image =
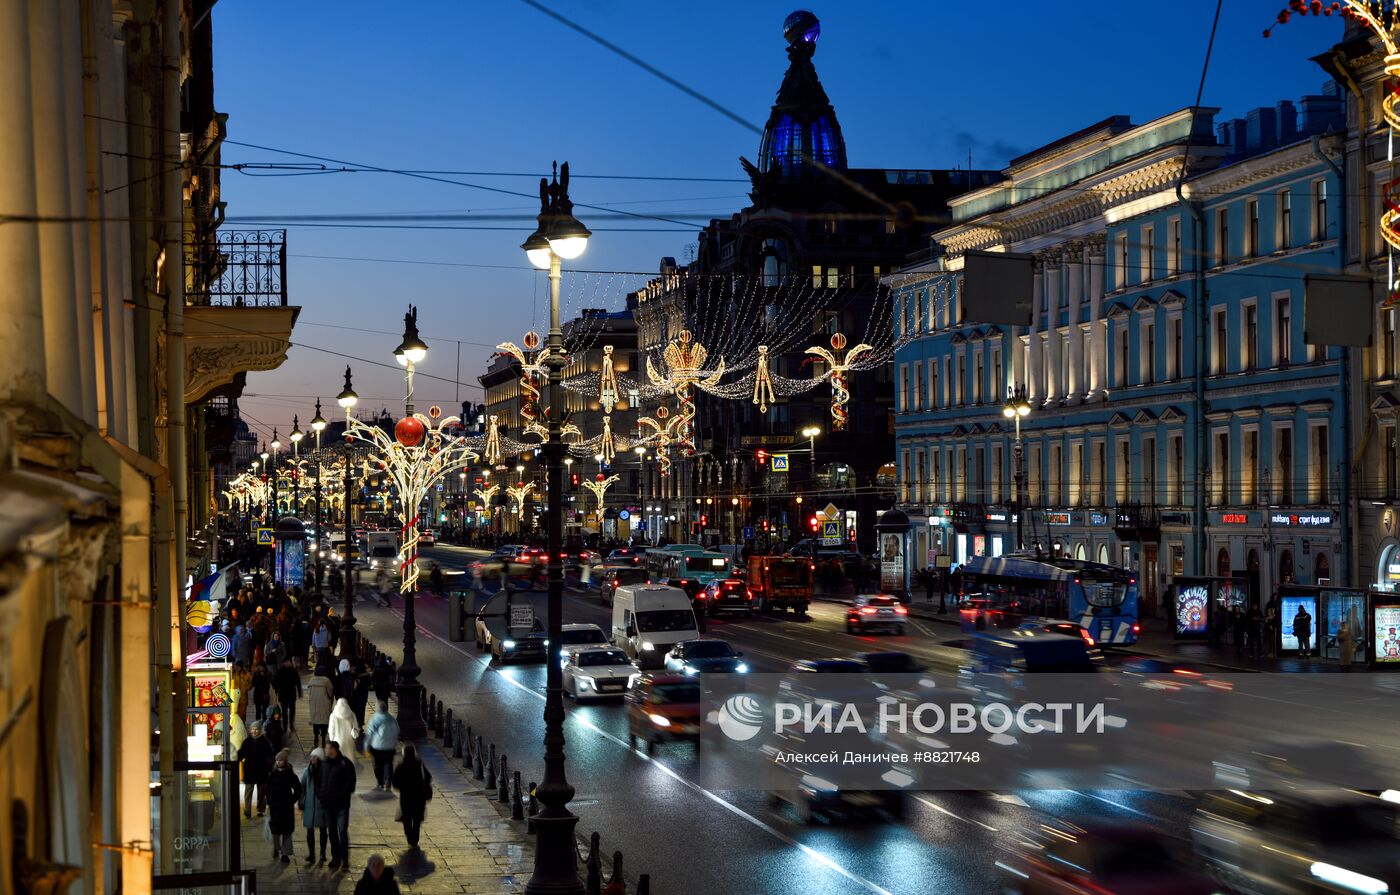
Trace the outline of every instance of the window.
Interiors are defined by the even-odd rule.
[[[1259,207],[1257,199],[1251,199],[1246,202],[1246,238],[1245,255],[1250,258],[1257,257],[1259,250]]]
[[[812,271],[812,288],[822,288],[823,276],[822,267],[819,265],[813,265],[811,269]]]
[[[957,449],[958,463],[960,472],[957,488],[957,500],[966,500],[968,497],[968,488],[970,477],[969,461],[966,446],[959,446]]]
[[[1258,310],[1257,305],[1251,302],[1243,306],[1244,319],[1243,324],[1243,350],[1244,360],[1243,367],[1247,370],[1258,369]]]
[[[938,390],[937,361],[933,359],[928,360],[927,383],[927,404],[930,409],[934,409],[940,406],[938,395]]]
[[[1178,379],[1184,374],[1184,365],[1183,320],[1181,316],[1174,316],[1169,321],[1170,352],[1168,358],[1168,368],[1167,375],[1168,379]]]
[[[1115,383],[1119,387],[1128,385],[1129,339],[1128,329],[1126,321],[1116,329],[1116,354],[1114,375]]]
[[[1311,191],[1313,208],[1312,213],[1312,230],[1314,243],[1327,239],[1328,223],[1326,179],[1313,180]]]
[[[1281,427],[1275,430],[1275,448],[1274,499],[1281,504],[1287,505],[1294,503],[1292,427]]]
[[[874,265],[872,268],[872,274],[873,278],[877,281],[879,280],[882,274],[882,267],[879,265]]]
[[[989,397],[997,401],[1001,395],[1005,394],[1005,387],[1002,369],[1002,356],[1000,347],[993,347],[991,354],[991,382],[989,388]]]
[[[1001,445],[997,444],[991,447],[991,490],[990,495],[995,499],[1001,502],[1005,502],[1010,499],[1005,486],[1005,477],[1003,473],[1003,450]]]
[[[931,463],[930,496],[931,500],[947,500],[945,492],[944,494],[941,467],[942,451],[935,449],[931,453]]]
[[[1291,190],[1281,190],[1277,196],[1277,210],[1278,220],[1277,249],[1282,250],[1292,247]]]
[[[1169,222],[1168,260],[1167,269],[1169,275],[1174,276],[1181,273],[1181,242],[1182,234],[1180,218],[1172,218]]]
[[[1069,372],[1071,364],[1070,341],[1069,335],[1067,331],[1059,335],[1060,348],[1057,391],[1063,395],[1069,395]]]
[[[1140,280],[1146,282],[1156,279],[1155,262],[1155,254],[1156,248],[1154,227],[1145,224],[1141,229],[1140,264]]]
[[[983,361],[983,352],[981,348],[977,348],[974,352],[974,361],[972,387],[972,400],[974,404],[982,402],[984,372]]]
[[[1281,367],[1290,365],[1291,359],[1291,306],[1290,299],[1286,297],[1277,300],[1275,304],[1275,349],[1276,365]]]
[[[1058,445],[1050,445],[1050,463],[1048,471],[1049,496],[1052,502],[1058,506],[1066,505],[1063,481],[1062,446]]]
[[[923,390],[922,377],[923,364],[919,362],[912,363],[913,375],[913,381],[912,392],[913,408],[915,411],[922,409]]]
[[[897,231],[897,221],[893,218],[886,218],[884,221],[884,229],[885,235],[895,235]]]
[[[1169,455],[1170,459],[1168,473],[1169,502],[1173,505],[1182,507],[1185,503],[1184,492],[1184,437],[1180,435],[1171,435],[1169,441],[1170,446]]]
[[[911,466],[911,455],[908,451],[902,453],[902,471],[901,486],[900,490],[901,494],[901,501],[907,503],[910,499],[912,491],[912,482],[913,476]]]
[[[1127,502],[1130,498],[1131,447],[1129,439],[1125,438],[1118,441],[1115,475],[1116,497],[1117,502]]]
[[[909,382],[909,375],[908,364],[900,366],[900,378],[901,382],[899,408],[902,412],[910,409]]]
[[[1219,375],[1227,373],[1228,355],[1228,319],[1224,307],[1214,311],[1213,318],[1214,347],[1212,362],[1212,374]]]
[[[1312,445],[1310,471],[1310,489],[1313,504],[1328,504],[1330,496],[1329,426],[1325,423],[1311,425]]]
[[[835,235],[837,232],[837,221],[835,217],[828,215],[823,220],[823,230],[826,235]]]
[[[954,395],[955,381],[951,374],[951,360],[946,357],[943,360],[943,374],[942,378],[944,393],[942,400],[943,406],[950,406],[960,400]]]
[[[1391,308],[1383,308],[1381,312],[1381,323],[1382,337],[1380,341],[1378,356],[1379,365],[1378,376],[1383,379],[1393,379],[1396,374],[1397,365],[1396,326],[1395,310]]]
[[[1026,463],[1028,479],[1027,486],[1027,495],[1029,500],[1043,506],[1046,502],[1046,496],[1044,488],[1045,478],[1042,473],[1042,453],[1041,448],[1038,444],[1034,444],[1029,447]]]
[[[1155,323],[1149,321],[1142,324],[1142,341],[1141,352],[1142,370],[1141,381],[1148,384],[1155,382],[1156,362],[1157,358],[1155,336]]]
[[[1157,501],[1157,467],[1156,440],[1154,436],[1144,436],[1141,440],[1141,464],[1143,476],[1143,486],[1141,496],[1144,501],[1154,505]]]
[[[984,446],[979,445],[974,447],[973,454],[973,499],[978,502],[986,502],[988,496],[986,466],[985,462],[986,454]]]
[[[1082,444],[1071,445],[1070,467],[1068,472],[1069,500],[1072,505],[1081,505],[1085,495],[1082,485],[1084,462],[1084,450]]]
[[[1383,466],[1381,478],[1384,488],[1384,496],[1393,497],[1396,491],[1397,459],[1396,426],[1380,426],[1382,446],[1382,462]]]
[[[957,359],[956,396],[956,403],[961,406],[964,402],[965,390],[967,386],[967,360],[965,355],[959,355]]]
[[[1216,505],[1222,505],[1228,503],[1231,499],[1230,468],[1230,443],[1228,431],[1218,431],[1215,437],[1215,450],[1213,462],[1214,496]]]
[[[1259,452],[1259,434],[1256,428],[1244,431],[1243,459],[1241,475],[1243,493],[1242,498],[1243,503],[1253,505],[1259,502],[1258,484],[1260,459]]]
[[[831,266],[826,269],[826,287],[830,289],[838,288],[839,284],[839,269]]]
[[[915,455],[912,480],[912,501],[919,504],[923,499],[923,484],[922,480],[925,467],[925,459],[923,450],[918,450]]]
[[[1229,262],[1229,224],[1228,209],[1221,208],[1216,213],[1215,266],[1223,266]]]
[[[1097,440],[1094,444],[1095,463],[1094,476],[1094,500],[1096,505],[1104,507],[1107,503],[1107,450],[1105,442]]]
[[[1128,264],[1128,236],[1125,232],[1116,235],[1116,247],[1115,266],[1117,285],[1119,289],[1126,288],[1127,284]]]

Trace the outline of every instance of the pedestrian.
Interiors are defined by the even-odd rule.
[[[429,582],[431,591],[441,597],[444,593],[444,578],[442,570],[436,562],[433,562],[429,573]]]
[[[1307,658],[1310,654],[1310,642],[1312,634],[1312,617],[1300,603],[1292,622],[1292,632],[1298,643],[1298,654],[1300,658]]]
[[[382,569],[377,573],[375,585],[380,605],[388,609],[391,605],[390,595],[391,589],[387,573]]]
[[[255,789],[257,814],[263,817],[266,805],[265,783],[272,766],[274,753],[267,738],[263,734],[263,725],[261,721],[254,721],[249,727],[249,735],[239,747],[237,754],[241,767],[244,790],[244,818],[251,818]]]
[[[328,738],[342,744],[341,750],[353,750],[354,744],[360,733],[360,729],[356,722],[348,701],[340,697],[336,701],[328,723]]]
[[[351,801],[356,785],[356,774],[353,762],[341,752],[339,743],[333,738],[327,745],[319,770],[318,794],[322,805],[326,809],[332,858],[328,866],[333,871],[348,867],[349,840],[348,836],[349,816]]]
[[[265,663],[257,665],[250,679],[250,683],[255,713],[255,719],[262,719],[270,702],[271,676]]]
[[[403,760],[392,774],[392,786],[399,791],[400,813],[408,846],[412,850],[418,850],[422,824],[425,814],[427,802],[432,799],[431,773],[419,759],[414,745],[410,743],[404,746]]]
[[[364,873],[354,889],[354,895],[400,895],[400,890],[394,878],[394,870],[386,866],[384,859],[378,853],[370,856]]]
[[[312,632],[311,639],[312,648],[314,653],[315,660],[318,664],[327,656],[330,643],[330,632],[324,618],[318,617]]]
[[[307,708],[313,735],[313,747],[324,746],[327,736],[329,721],[334,702],[334,689],[325,666],[318,666],[314,675],[304,688],[308,704]]]
[[[278,705],[269,706],[263,725],[263,734],[267,739],[274,754],[281,751],[285,746],[287,731],[282,721],[281,710]]]
[[[351,668],[349,659],[342,658],[339,663],[338,670],[335,680],[335,696],[350,701],[353,696],[355,684],[355,676]]]
[[[394,669],[391,661],[387,656],[383,656],[378,661],[373,673],[373,689],[376,699],[381,702],[387,702],[392,691],[394,680]]]
[[[326,810],[321,802],[318,794],[321,763],[326,755],[322,748],[316,748],[311,751],[308,765],[301,778],[303,794],[301,800],[302,822],[306,832],[307,856],[305,863],[309,865],[317,862],[316,838],[319,831],[319,864],[326,864],[329,821]]]
[[[1348,619],[1343,618],[1337,632],[1336,637],[1339,653],[1339,664],[1342,671],[1349,673],[1354,656],[1355,642]]]
[[[397,721],[389,712],[387,702],[383,700],[378,700],[376,710],[365,727],[366,745],[374,759],[374,771],[377,782],[376,789],[388,790],[393,770],[393,760],[399,737],[399,726]]]
[[[277,668],[281,666],[284,659],[291,659],[289,651],[278,630],[274,621],[270,634],[264,648],[264,657],[270,667]]]
[[[283,719],[287,729],[294,729],[296,704],[303,691],[300,675],[292,665],[290,657],[283,659],[281,665],[274,674],[273,687],[282,711]]]
[[[247,666],[251,666],[254,645],[252,636],[245,625],[240,624],[236,629],[231,642],[231,647],[235,662]]]
[[[1280,638],[1281,628],[1278,608],[1272,600],[1267,608],[1264,624],[1264,633],[1267,643],[1266,655],[1270,658],[1276,658]]]
[[[352,664],[355,682],[350,702],[358,727],[363,730],[365,723],[365,715],[372,681],[371,676],[361,660],[357,658]]]
[[[311,646],[311,628],[310,623],[304,615],[298,612],[292,627],[292,648],[296,666],[300,669],[305,669],[308,662],[308,656]]]
[[[280,859],[283,864],[290,863],[293,852],[293,833],[295,826],[295,809],[303,793],[302,785],[290,763],[290,752],[283,748],[276,755],[274,767],[267,779],[268,828],[273,838],[273,861]]]

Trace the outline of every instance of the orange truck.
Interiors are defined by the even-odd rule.
[[[759,555],[749,557],[747,584],[748,590],[762,612],[771,612],[791,609],[799,614],[806,614],[812,598],[813,583],[811,563],[809,558]]]

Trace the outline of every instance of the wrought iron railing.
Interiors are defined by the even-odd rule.
[[[187,243],[185,247],[186,281],[186,304],[199,306],[252,307],[287,306],[285,230],[220,230],[212,238]]]

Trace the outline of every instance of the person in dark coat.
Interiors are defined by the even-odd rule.
[[[338,666],[338,670],[334,681],[336,698],[344,698],[348,703],[352,702],[355,684],[355,675],[348,659],[341,659]]]
[[[1231,607],[1230,616],[1230,623],[1236,654],[1243,654],[1245,650],[1246,627],[1244,614],[1239,605]]]
[[[431,798],[431,774],[418,757],[415,746],[411,743],[404,746],[402,761],[392,773],[392,785],[399,793],[401,817],[409,849],[417,850],[427,803]]]
[[[277,753],[273,769],[269,775],[266,786],[269,813],[268,826],[273,838],[273,860],[280,859],[283,864],[290,863],[293,846],[293,834],[296,824],[295,813],[296,807],[302,796],[302,786],[290,763],[290,752],[284,748]]]
[[[365,719],[366,709],[371,688],[372,678],[369,672],[365,668],[362,662],[357,659],[353,666],[355,674],[355,683],[350,703],[352,709],[355,714],[359,727],[363,730]]]
[[[295,659],[295,665],[300,669],[304,669],[307,664],[307,660],[311,645],[311,625],[304,615],[298,614],[297,619],[293,622],[292,631],[292,653]]]
[[[343,867],[348,868],[348,857],[349,845],[348,830],[351,801],[356,785],[356,772],[353,762],[342,753],[339,742],[332,739],[325,748],[326,757],[319,767],[318,794],[327,812],[332,858],[328,868],[334,871]]]
[[[400,895],[400,890],[394,877],[394,870],[386,866],[384,859],[379,854],[373,854],[369,859],[364,873],[354,889],[354,895]]]
[[[316,838],[319,830],[320,855],[319,864],[325,864],[327,860],[327,849],[329,821],[326,810],[320,801],[318,793],[319,768],[324,756],[324,750],[316,747],[310,754],[309,763],[301,778],[301,783],[303,792],[300,806],[302,813],[302,822],[306,832],[308,854],[305,863],[309,865],[316,862]]]
[[[393,690],[394,680],[394,668],[390,659],[386,656],[381,658],[374,669],[373,678],[373,688],[377,701],[387,702]]]
[[[254,671],[251,678],[250,687],[252,694],[256,718],[261,719],[265,716],[267,707],[270,703],[271,683],[271,676],[266,664],[259,664]]]
[[[1245,623],[1247,630],[1248,651],[1251,657],[1260,658],[1263,653],[1263,615],[1257,606],[1251,606],[1245,617]]]
[[[302,696],[303,690],[300,675],[292,664],[289,656],[282,661],[273,678],[273,686],[282,711],[283,719],[287,729],[295,729],[295,712],[298,699]]]
[[[269,708],[263,724],[263,734],[268,739],[270,747],[274,754],[282,751],[286,742],[286,729],[282,722],[280,707],[274,705]]]
[[[250,818],[255,789],[258,816],[263,816],[266,805],[266,781],[272,767],[274,754],[269,741],[263,734],[263,723],[255,720],[249,728],[249,735],[239,747],[237,757],[241,765],[244,790],[244,818]]]
[[[1310,644],[1312,633],[1312,617],[1300,603],[1292,622],[1292,632],[1299,644],[1298,653],[1299,657],[1305,658],[1310,655]]]

